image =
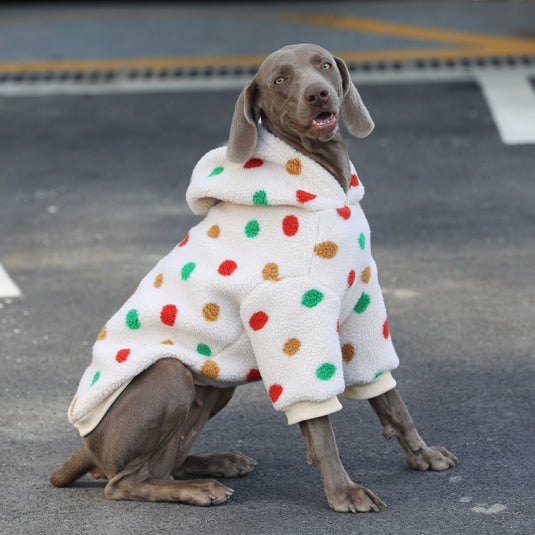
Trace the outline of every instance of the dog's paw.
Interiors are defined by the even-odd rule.
[[[173,472],[174,477],[181,478],[191,476],[234,477],[244,476],[251,472],[258,463],[251,458],[238,452],[227,452],[204,455],[192,456],[188,456],[181,467]]]
[[[422,471],[430,470],[441,471],[449,469],[459,461],[457,457],[446,449],[440,446],[427,447],[427,446],[415,452],[410,452],[410,454],[406,455],[408,465],[414,469]]]
[[[185,493],[187,496],[182,495],[180,501],[183,501],[192,505],[203,506],[219,505],[227,501],[233,493],[233,490],[214,480],[196,480],[183,483],[188,485]]]
[[[377,496],[367,488],[353,484],[342,490],[334,493],[327,498],[330,506],[334,511],[346,513],[349,512],[353,513],[358,512],[371,512],[369,511],[379,512],[379,507],[386,507],[386,504]]]

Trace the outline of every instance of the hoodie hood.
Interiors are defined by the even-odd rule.
[[[191,181],[186,194],[187,204],[196,215],[205,215],[209,209],[220,201],[243,205],[297,206],[309,210],[321,210],[339,208],[359,202],[364,194],[364,187],[358,178],[354,167],[351,162],[350,186],[347,194],[330,173],[315,161],[299,152],[270,133],[259,124],[258,133],[258,143],[252,156],[244,165],[232,162],[226,158],[226,147],[220,147],[209,152],[198,162],[193,171]]]

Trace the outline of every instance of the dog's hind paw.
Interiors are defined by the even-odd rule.
[[[188,456],[180,468],[173,472],[173,476],[179,478],[191,476],[232,477],[237,477],[246,475],[251,472],[257,464],[255,460],[239,452],[229,452],[225,453],[218,453],[206,455]]]

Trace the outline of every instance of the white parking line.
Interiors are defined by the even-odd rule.
[[[9,298],[20,297],[22,294],[18,286],[15,284],[1,264],[0,265],[0,298]]]
[[[476,77],[487,102],[503,143],[508,144],[526,144],[535,143],[535,92],[528,76],[523,73],[510,72],[506,74],[500,71],[478,72]]]

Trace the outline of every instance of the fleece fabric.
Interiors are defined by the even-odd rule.
[[[365,190],[353,166],[347,194],[328,171],[260,127],[257,147],[252,158],[242,165],[228,161],[225,146],[209,152],[197,163],[185,198],[195,214],[207,216],[148,273],[132,296],[104,326],[94,346],[92,362],[83,375],[69,411],[69,420],[75,424],[123,385],[161,358],[176,358],[183,362],[199,382],[224,388],[262,380],[275,409],[288,411],[306,402],[327,403],[333,413],[332,398],[356,386],[372,384],[399,365],[391,339],[375,263],[370,252],[370,229],[359,202]]]

